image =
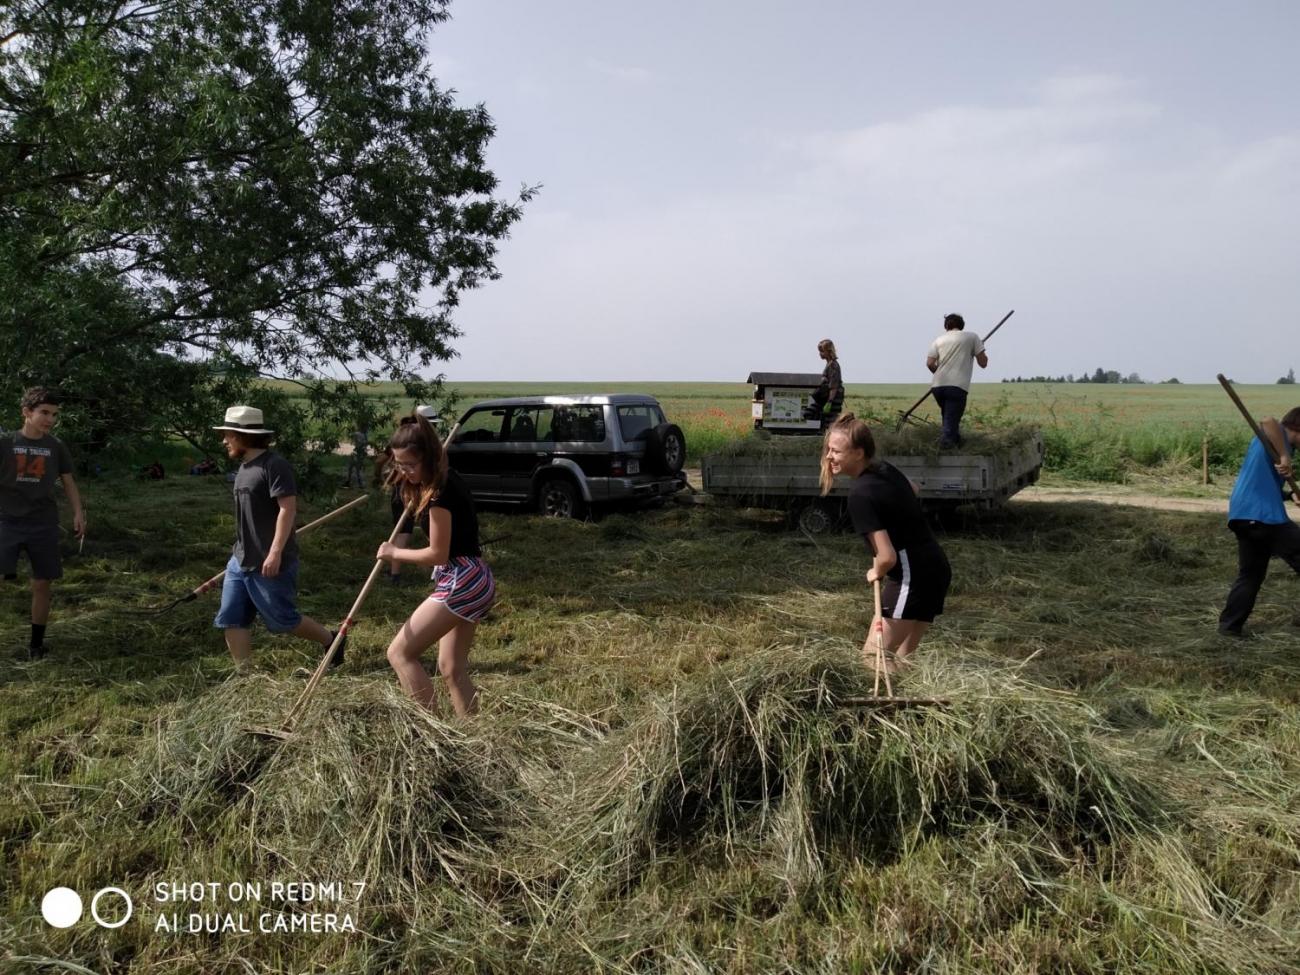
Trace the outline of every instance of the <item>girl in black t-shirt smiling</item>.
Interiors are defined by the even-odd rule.
[[[377,559],[434,568],[434,590],[400,627],[387,650],[387,657],[406,693],[432,711],[436,690],[420,659],[425,649],[438,644],[438,670],[444,680],[456,714],[463,717],[477,712],[477,691],[467,672],[467,661],[477,625],[495,600],[495,583],[490,569],[481,558],[477,519],[471,495],[457,474],[449,469],[445,450],[432,424],[418,413],[400,426],[388,443],[392,453],[389,478],[400,490],[406,506],[413,506],[426,527],[429,545],[422,549],[399,548],[386,542],[378,548]]]
[[[829,492],[834,476],[841,473],[853,478],[847,505],[856,531],[862,535],[874,558],[866,576],[868,583],[882,582],[883,629],[888,669],[892,672],[914,652],[931,623],[942,611],[951,579],[951,568],[922,511],[914,485],[890,463],[875,458],[875,441],[867,425],[850,413],[840,416],[826,433],[822,459],[821,486],[823,496]],[[862,651],[869,662],[875,658],[869,635]],[[870,634],[880,622],[873,618]]]

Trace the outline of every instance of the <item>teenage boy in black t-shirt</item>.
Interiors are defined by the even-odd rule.
[[[23,423],[20,431],[0,437],[0,574],[7,580],[17,579],[18,554],[25,549],[32,568],[31,633],[29,647],[23,655],[32,660],[45,655],[44,635],[50,610],[52,582],[63,575],[59,547],[59,517],[55,489],[60,482],[73,510],[74,532],[84,538],[86,522],[81,500],[72,472],[72,458],[65,444],[51,435],[60,409],[59,394],[42,386],[26,390],[21,401]]]

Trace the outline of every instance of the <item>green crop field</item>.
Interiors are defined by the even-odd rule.
[[[316,662],[307,643],[255,633],[255,676],[235,678],[212,619],[214,595],[151,618],[129,613],[181,595],[222,565],[233,530],[228,486],[212,478],[86,484],[91,537],[56,588],[48,659],[0,664],[0,969],[17,972],[174,973],[643,972],[1294,973],[1300,955],[1300,632],[1292,626],[1297,582],[1289,573],[1268,579],[1252,621],[1259,639],[1227,644],[1215,635],[1215,618],[1234,572],[1235,550],[1220,517],[1075,504],[1015,503],[941,536],[954,566],[954,591],[901,691],[947,704],[882,711],[863,703],[873,684],[858,656],[869,616],[862,541],[844,534],[812,542],[769,514],[702,502],[578,523],[487,511],[483,528],[501,596],[470,657],[484,711],[468,723],[422,713],[398,694],[383,648],[424,590],[382,587],[363,608],[344,668],[328,677],[292,740],[275,746],[247,729],[276,725],[303,685],[294,668]],[[303,610],[330,623],[345,614],[389,525],[377,502],[303,539]],[[122,928],[46,926],[37,905],[54,886],[127,891],[136,908]],[[16,649],[25,640],[26,589],[0,589],[0,644]],[[221,893],[204,901],[159,900],[156,885],[217,884]],[[339,884],[324,901],[271,893],[275,883]],[[330,913],[346,930],[297,930]],[[304,519],[342,500],[309,496]],[[112,894],[100,909],[120,920],[122,902]]]

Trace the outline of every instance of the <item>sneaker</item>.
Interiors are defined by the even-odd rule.
[[[21,661],[34,661],[44,658],[50,651],[49,645],[42,644],[35,647],[29,646],[20,650],[14,655],[16,660]]]
[[[345,634],[332,655],[328,667],[331,670],[336,669],[344,663],[346,646],[348,641],[347,635]],[[338,631],[333,631],[331,635],[331,644],[338,636]]]
[[[1229,638],[1235,640],[1251,640],[1256,639],[1256,634],[1252,632],[1246,632],[1239,629],[1219,628],[1218,633],[1219,637]]]

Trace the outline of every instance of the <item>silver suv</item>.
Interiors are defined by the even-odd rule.
[[[645,502],[661,499],[684,487],[685,438],[679,427],[667,422],[659,403],[651,396],[636,394],[518,397],[483,401],[468,408],[446,438],[450,465],[461,475],[477,501],[535,505],[545,516],[578,517],[594,505]]]

